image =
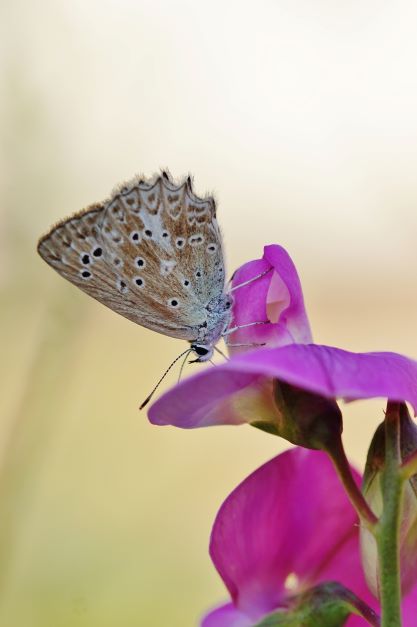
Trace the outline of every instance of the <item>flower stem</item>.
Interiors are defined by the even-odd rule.
[[[376,533],[379,560],[380,590],[380,597],[382,608],[382,627],[401,627],[401,598],[400,579],[399,536],[401,505],[404,482],[400,467],[401,462],[400,449],[400,407],[398,403],[388,402],[387,411],[385,419],[385,463],[382,478],[383,512],[377,526]]]
[[[349,463],[346,456],[341,437],[332,439],[331,444],[327,445],[326,450],[327,454],[329,455],[342,482],[349,498],[360,519],[362,524],[374,534],[378,519],[371,509],[355,481],[352,474]]]

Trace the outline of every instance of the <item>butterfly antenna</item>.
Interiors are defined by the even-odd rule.
[[[162,382],[171,369],[179,359],[185,355],[187,355],[193,350],[191,349],[187,349],[174,359],[174,360],[166,370],[162,376],[154,387],[151,392],[148,396],[142,403],[139,408],[141,410],[147,405],[158,388],[159,386]]]
[[[188,355],[194,349],[188,349],[187,353],[185,355],[183,362],[182,362],[178,378],[178,383],[180,382],[182,375],[186,362]]]

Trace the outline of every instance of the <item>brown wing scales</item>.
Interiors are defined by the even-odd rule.
[[[107,202],[92,206],[55,226],[39,243],[38,252],[57,272],[81,289],[118,313],[139,324],[167,335],[191,340],[196,337],[196,329],[206,321],[205,304],[224,291],[224,271],[221,239],[215,216],[215,203],[211,197],[202,199],[194,195],[189,179],[176,185],[164,176],[150,181],[133,181],[116,190]]]

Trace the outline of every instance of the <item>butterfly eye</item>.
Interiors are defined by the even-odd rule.
[[[191,347],[195,353],[199,356],[204,356],[208,354],[209,354],[210,351],[205,346],[193,344]]]
[[[201,271],[199,269],[197,272],[196,270],[195,276],[198,278],[200,278],[202,275]]]
[[[179,305],[179,301],[177,299],[173,298],[168,300],[168,304],[170,307],[177,308]]]
[[[187,279],[186,278],[183,282],[183,284],[185,287],[189,287],[190,285],[190,281]]]
[[[93,275],[88,270],[83,270],[81,273],[82,278],[84,279],[88,279]]]
[[[81,261],[84,265],[88,265],[89,264],[91,260],[90,261],[90,256],[87,254],[83,254],[81,257]]]
[[[135,260],[135,263],[137,267],[144,268],[146,264],[145,260],[141,257],[137,257]]]
[[[103,252],[101,247],[96,247],[93,252],[93,256],[99,258],[97,257],[101,257]]]
[[[145,286],[145,282],[143,278],[139,277],[135,277],[134,279],[134,283],[139,287],[143,288]]]
[[[176,239],[176,244],[177,248],[181,248],[180,249],[184,247],[185,242],[184,238],[180,238],[180,237]]]
[[[212,243],[207,246],[207,251],[209,254],[213,254],[215,253],[217,249],[217,245],[213,243]]]
[[[132,242],[138,242],[140,237],[140,235],[138,231],[134,231],[130,234],[130,238]]]
[[[169,233],[167,231],[163,231],[162,233],[162,237],[164,238],[168,238],[169,237]]]
[[[144,232],[144,234],[148,239],[152,238],[152,231],[150,229],[146,229]]]

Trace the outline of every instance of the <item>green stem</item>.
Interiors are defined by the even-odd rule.
[[[332,461],[349,498],[360,519],[362,524],[374,534],[378,520],[365,499],[360,489],[357,485],[352,474],[350,467],[343,445],[341,437],[332,439],[331,445],[327,445],[326,451]]]
[[[385,463],[382,478],[383,512],[379,521],[376,535],[380,568],[379,572],[380,580],[380,597],[382,608],[382,627],[401,627],[401,600],[400,577],[399,540],[401,506],[404,483],[400,468],[401,461],[400,446],[400,404],[388,402],[385,422]]]

